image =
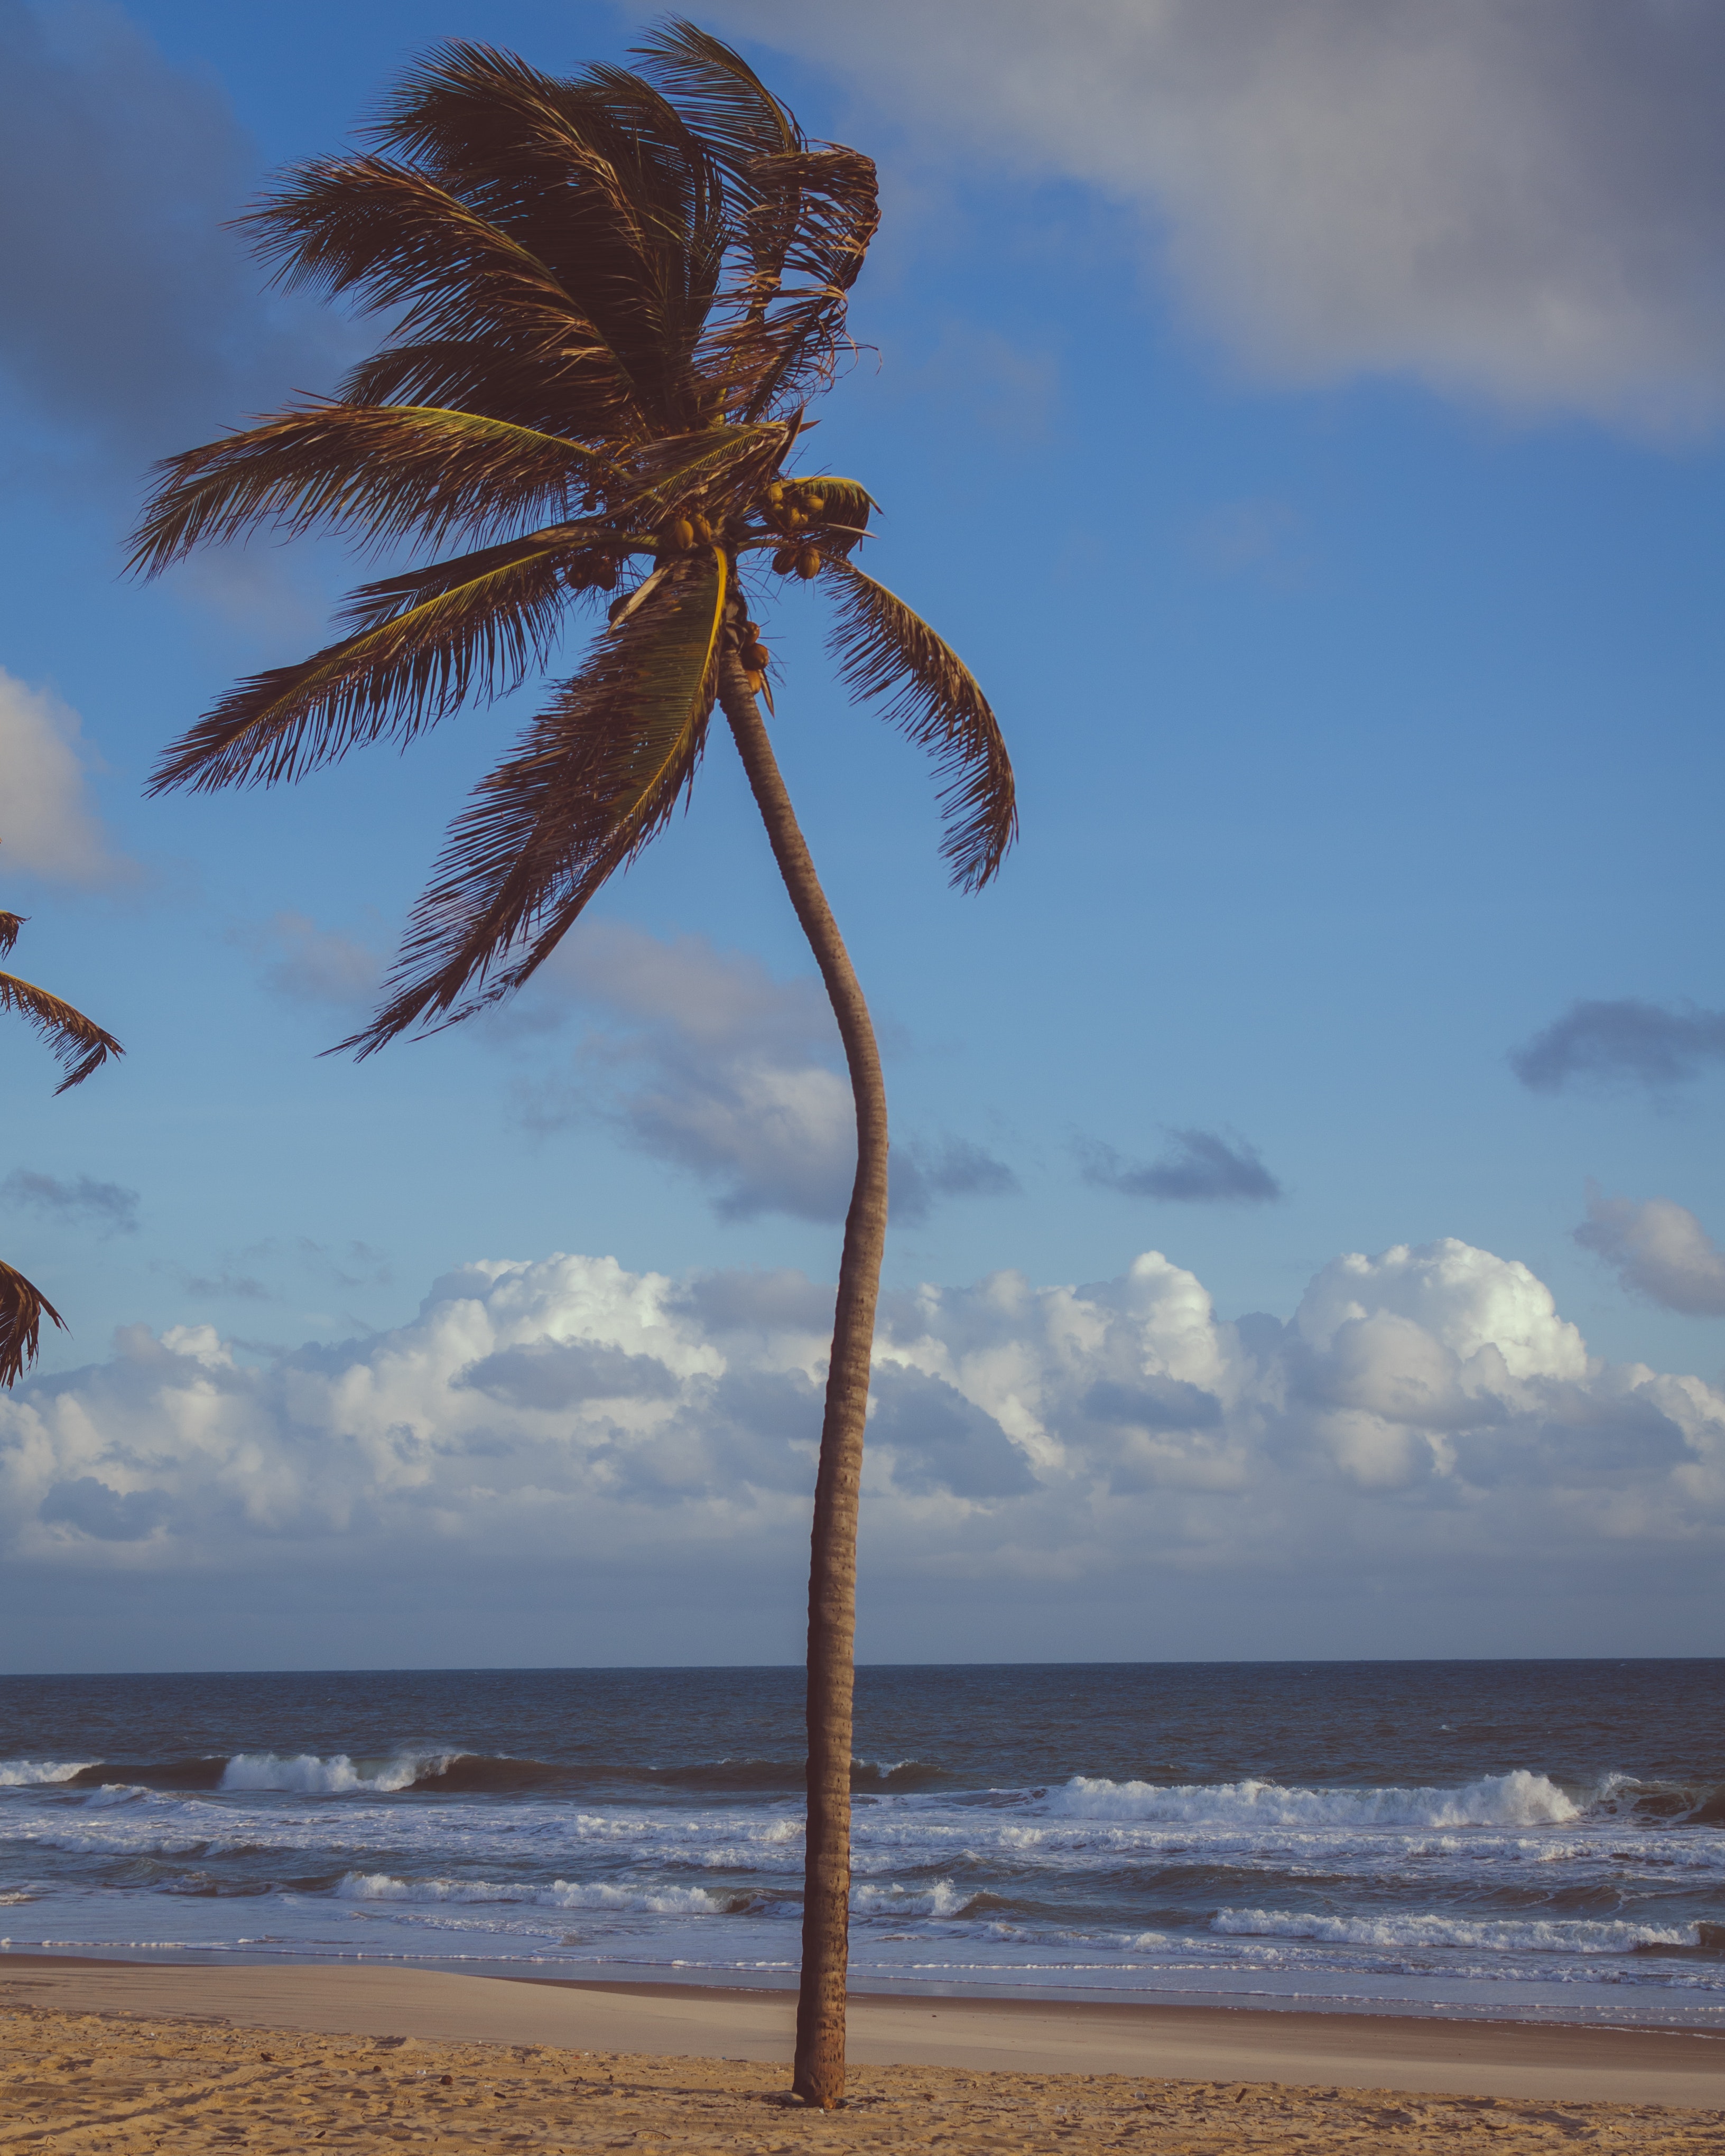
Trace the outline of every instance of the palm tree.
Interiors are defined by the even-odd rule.
[[[859,1161],[844,1239],[815,1497],[809,1610],[807,1883],[795,2086],[806,2102],[831,2108],[843,2091],[855,1534],[862,1444],[887,1198],[887,1109],[870,1014],[780,776],[759,702],[773,706],[755,595],[816,579],[836,611],[832,646],[843,679],[934,755],[942,777],[953,882],[973,890],[993,878],[1016,830],[1012,771],[996,721],[973,676],[931,629],[852,561],[875,504],[856,480],[794,470],[807,402],[846,354],[845,301],[877,223],[874,165],[850,148],[812,141],[737,53],[688,23],[669,23],[634,51],[639,72],[603,65],[557,80],[493,49],[449,43],[412,69],[369,130],[367,151],[298,167],[247,221],[283,285],[320,288],[388,317],[388,338],[330,399],[308,400],[167,463],[141,525],[134,565],[148,573],[265,525],[289,536],[323,526],[377,550],[411,540],[435,557],[362,586],[347,602],[341,638],[302,663],[245,680],[167,752],[151,788],[202,790],[294,780],[367,742],[406,742],[468,700],[497,696],[547,667],[571,608],[605,608],[595,644],[455,819],[372,1024],[342,1045],[364,1058],[407,1030],[456,1024],[526,983],[603,885],[660,833],[696,778],[716,703],[730,726],[786,886],[832,1000],[855,1095]]]
[[[7,971],[0,970],[0,1010],[16,1012],[47,1039],[64,1074],[56,1094],[82,1083],[110,1056],[125,1053],[116,1039],[64,1000]],[[37,1358],[43,1317],[66,1330],[59,1313],[25,1276],[0,1260],[0,1389],[10,1389]],[[0,957],[11,953],[26,917],[0,910]]]

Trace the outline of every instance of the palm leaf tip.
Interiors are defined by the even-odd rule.
[[[842,677],[859,701],[889,697],[883,716],[935,757],[947,833],[942,849],[957,887],[979,890],[996,875],[1018,832],[1014,777],[999,724],[973,675],[935,631],[893,593],[839,556],[829,558],[821,582],[832,597],[839,615],[828,641]]]
[[[8,911],[0,911],[0,956],[8,953],[14,947],[26,917]]]
[[[45,1038],[64,1074],[55,1091],[60,1094],[83,1082],[110,1057],[124,1055],[122,1047],[112,1035],[62,999],[11,973],[0,972],[0,1011],[13,1010]]]
[[[11,1266],[0,1260],[0,1390],[12,1387],[38,1357],[41,1322],[44,1316],[62,1331],[68,1329],[59,1314],[30,1281]]]

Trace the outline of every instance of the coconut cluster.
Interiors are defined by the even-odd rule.
[[[765,488],[761,502],[762,514],[769,528],[783,536],[788,542],[773,556],[772,566],[776,574],[794,574],[807,581],[819,574],[823,557],[813,541],[798,536],[824,516],[827,506],[825,495],[817,488],[775,480]]]

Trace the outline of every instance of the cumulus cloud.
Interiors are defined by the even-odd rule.
[[[23,0],[0,0],[0,266],[8,300],[0,320],[0,373],[29,409],[137,463],[210,435],[293,386],[317,387],[331,371],[340,334],[311,309],[262,300],[258,272],[228,225],[253,187],[254,154],[221,90],[204,76],[177,70],[119,7],[103,3],[39,8]]]
[[[1694,1079],[1708,1065],[1725,1060],[1725,1013],[1689,1005],[1676,1011],[1636,999],[1579,1001],[1509,1056],[1511,1066],[1523,1085],[1536,1091],[1556,1093],[1572,1083],[1631,1082],[1657,1090]]]
[[[1671,1310],[1694,1316],[1725,1316],[1725,1257],[1691,1211],[1669,1199],[1656,1198],[1641,1202],[1606,1196],[1596,1184],[1589,1184],[1587,1219],[1574,1232],[1574,1240],[1615,1269],[1625,1287]]]
[[[596,1112],[610,1116],[639,1150],[692,1172],[712,1188],[720,1216],[741,1219],[773,1211],[825,1223],[844,1218],[855,1168],[855,1116],[829,1005],[816,978],[777,979],[753,957],[719,951],[702,936],[661,940],[623,922],[595,922],[572,934],[536,978],[531,1001],[500,1021],[499,1032],[519,1038],[557,1024],[572,1005],[599,1021],[583,1043],[572,1075],[523,1090],[523,1115],[531,1127],[549,1131]],[[900,1224],[920,1219],[942,1199],[1007,1194],[1019,1187],[1010,1169],[974,1143],[952,1137],[934,1143],[911,1137],[894,1141],[891,1205]]]
[[[0,668],[0,870],[20,870],[80,887],[107,886],[135,873],[133,865],[115,850],[89,800],[78,714],[47,689],[33,689]]]
[[[1390,373],[1521,408],[1567,408],[1640,424],[1686,424],[1725,404],[1725,160],[1716,120],[1725,60],[1725,16],[1683,0],[1070,0],[1056,10],[1029,0],[878,0],[864,12],[828,0],[716,0],[714,20],[837,68],[941,146],[1091,183],[1145,213],[1184,309],[1257,374],[1296,383]]]
[[[1085,1181],[1127,1195],[1186,1203],[1243,1202],[1272,1203],[1283,1197],[1281,1185],[1264,1165],[1257,1149],[1237,1137],[1232,1142],[1202,1128],[1182,1128],[1170,1132],[1171,1145],[1161,1158],[1149,1164],[1127,1162],[1111,1147],[1097,1141],[1081,1140],[1076,1147]]]
[[[28,1208],[48,1216],[75,1224],[94,1225],[104,1235],[136,1232],[140,1194],[126,1186],[81,1175],[74,1180],[59,1178],[39,1172],[18,1168],[0,1182],[0,1204]]]
[[[903,1650],[930,1599],[961,1589],[973,1623],[1023,1645],[1025,1609],[1082,1611],[1173,1584],[1219,1611],[1277,1580],[1317,1579],[1340,1595],[1373,1578],[1464,1580],[1537,1601],[1557,1573],[1594,1598],[1635,1564],[1712,1579],[1725,1538],[1725,1395],[1696,1378],[1598,1360],[1526,1265],[1449,1240],[1334,1260],[1313,1278],[1291,1320],[1221,1321],[1198,1279],[1154,1251],[1104,1282],[1037,1287],[1017,1273],[886,1296],[881,1306],[865,1480],[865,1600]],[[249,1594],[339,1575],[381,1605],[407,1580],[437,1579],[442,1597],[485,1600],[506,1580],[602,1578],[614,1611],[659,1609],[671,1584],[706,1612],[680,1650],[723,1658],[737,1599],[771,1579],[793,1607],[805,1552],[832,1292],[791,1273],[635,1274],[604,1258],[470,1264],[436,1281],[413,1321],[364,1339],[247,1363],[209,1326],[122,1332],[110,1361],[26,1383],[0,1404],[0,1546],[17,1580],[244,1577]]]

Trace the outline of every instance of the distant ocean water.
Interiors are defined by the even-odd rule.
[[[1178,1999],[1725,2027],[1725,1661],[875,1667],[858,1671],[853,1984],[1073,1992]],[[782,1983],[796,1967],[801,1861],[801,1672],[778,1669],[0,1678],[0,1943],[12,1952],[392,1959],[535,1973]]]

